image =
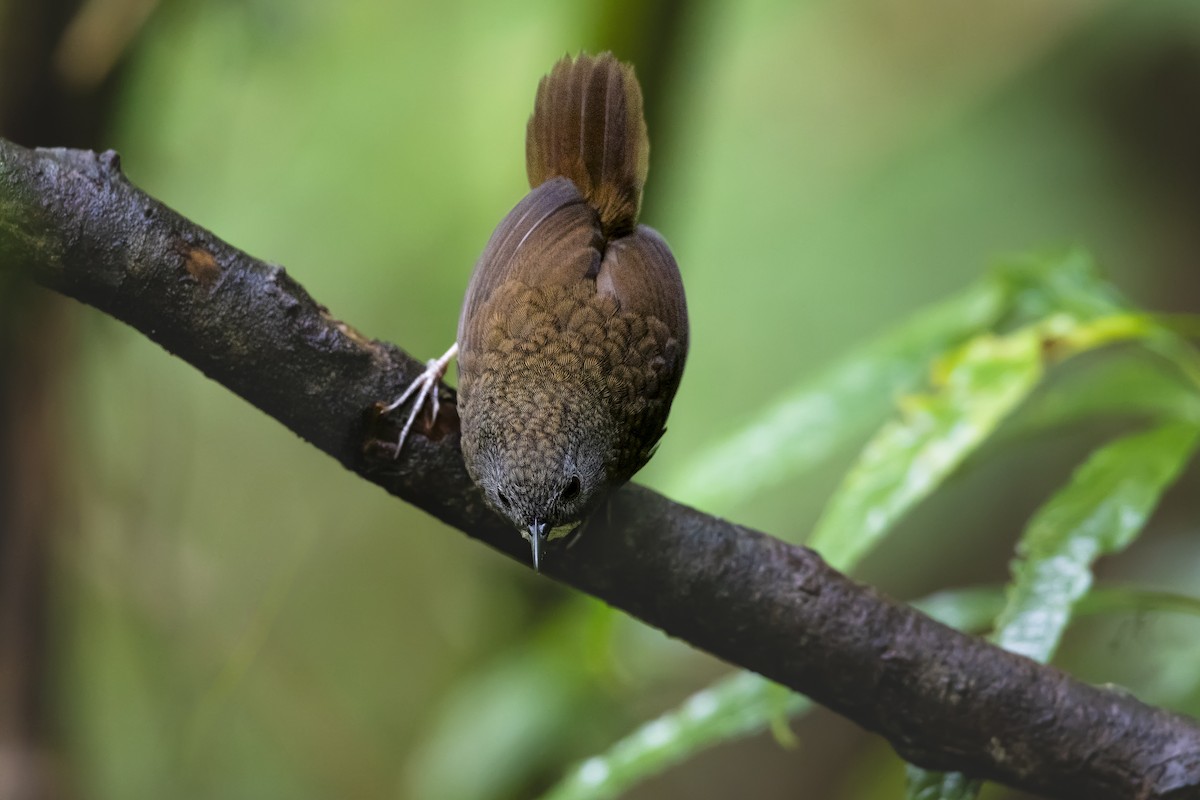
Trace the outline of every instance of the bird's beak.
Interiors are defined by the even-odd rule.
[[[548,533],[548,528],[547,523],[535,519],[529,528],[532,553],[532,560],[535,571],[540,572],[540,550],[541,546],[546,540]]]

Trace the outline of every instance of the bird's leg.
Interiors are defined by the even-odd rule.
[[[428,399],[430,407],[430,417],[431,425],[436,419],[439,409],[438,386],[447,369],[449,362],[458,354],[458,345],[456,342],[439,358],[428,361],[425,371],[412,382],[401,396],[383,409],[381,413],[387,414],[400,407],[415,395],[412,407],[396,444],[394,457],[398,457],[414,422]]]

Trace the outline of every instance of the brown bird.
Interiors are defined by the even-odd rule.
[[[661,235],[638,222],[649,149],[638,82],[631,67],[606,54],[563,58],[541,82],[527,130],[526,161],[531,190],[498,225],[477,263],[464,299],[455,346],[429,368],[388,411],[417,396],[397,446],[397,453],[427,398],[436,416],[437,385],[452,357],[458,355],[461,440],[467,469],[491,507],[511,521],[531,543],[535,570],[548,542],[565,536],[615,488],[623,484],[648,461],[665,429],[669,408],[680,382],[688,346],[688,323],[684,292],[677,264]]]

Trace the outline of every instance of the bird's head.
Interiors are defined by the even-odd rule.
[[[543,554],[551,543],[568,535],[600,502],[609,487],[605,458],[610,449],[609,443],[589,435],[548,436],[544,431],[506,432],[501,435],[484,427],[473,437],[464,436],[464,452],[468,470],[490,506],[513,524],[530,543],[534,568],[539,570]]]

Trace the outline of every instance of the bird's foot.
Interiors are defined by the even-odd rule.
[[[458,346],[456,342],[439,358],[428,361],[426,368],[408,387],[403,394],[390,404],[382,409],[380,413],[387,414],[404,405],[410,398],[415,396],[412,406],[394,449],[394,457],[398,457],[409,433],[422,408],[428,403],[430,407],[430,425],[436,420],[440,406],[438,387],[447,370],[449,363],[458,353]]]

